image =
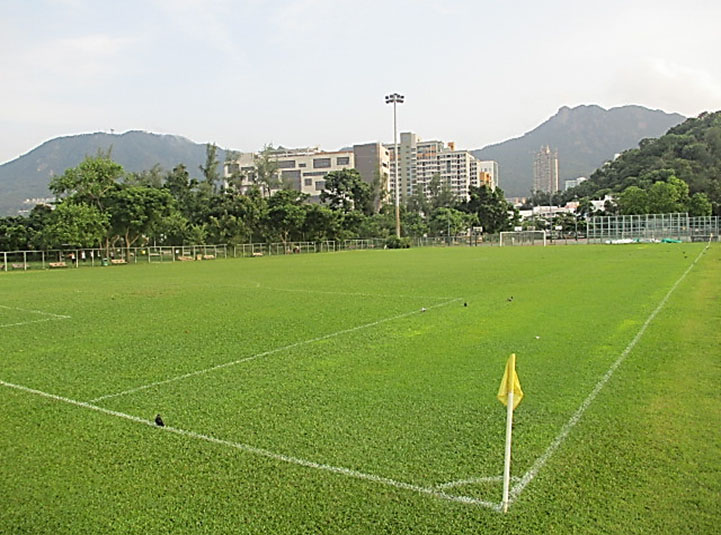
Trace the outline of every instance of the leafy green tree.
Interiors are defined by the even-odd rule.
[[[150,231],[149,237],[152,242],[157,245],[182,245],[189,242],[188,238],[190,222],[181,212],[174,208],[169,214],[161,218],[153,227]]]
[[[618,199],[618,202],[620,213],[625,215],[634,214],[645,214],[649,213],[649,197],[647,192],[637,186],[630,186],[623,191]]]
[[[24,218],[20,217],[2,217],[0,220],[0,250],[8,251],[29,249],[32,235],[32,232]]]
[[[505,198],[503,192],[500,188],[492,189],[488,185],[483,185],[479,187],[470,186],[470,199],[459,206],[461,210],[474,215],[479,225],[483,227],[484,232],[489,233],[497,233],[501,231],[510,230],[518,219],[518,213],[513,206]]]
[[[311,241],[333,240],[337,239],[340,233],[341,221],[341,216],[337,211],[333,210],[326,206],[318,204],[305,204],[303,207],[306,213],[304,218],[301,232],[304,240]]]
[[[452,191],[449,184],[443,180],[439,174],[434,174],[427,185],[428,200],[430,211],[425,213],[427,216],[436,209],[443,207],[454,207],[457,203],[455,196]]]
[[[266,208],[266,201],[260,193],[259,188],[250,188],[247,195],[240,194],[235,188],[227,189],[218,195],[214,196],[209,215],[207,227],[209,239],[217,243],[238,243],[252,241],[260,238],[261,224]]]
[[[170,212],[172,197],[168,192],[161,189],[139,186],[130,186],[117,189],[108,199],[108,211],[110,218],[110,226],[113,233],[123,239],[125,247],[130,248],[142,237],[150,233],[155,225],[159,224]]]
[[[471,213],[465,212],[449,207],[441,207],[434,211],[429,223],[430,230],[433,235],[440,235],[453,236],[467,231],[473,224],[476,220],[476,215]]]
[[[290,190],[277,190],[268,200],[268,207],[266,215],[266,234],[271,240],[278,239],[285,245],[290,241],[300,240],[306,212],[303,206],[304,202],[307,198],[306,194]]]
[[[712,215],[712,204],[707,195],[704,193],[699,192],[694,194],[689,200],[687,210],[690,216],[708,216]]]
[[[280,187],[281,183],[278,176],[278,165],[274,155],[276,151],[272,144],[265,145],[263,149],[255,159],[255,173],[251,180],[257,183],[266,197],[270,196],[272,190]]]
[[[163,187],[173,196],[180,211],[186,218],[191,218],[195,209],[193,192],[197,185],[197,180],[191,179],[187,170],[183,164],[180,164],[166,175]]]
[[[689,197],[689,189],[686,183],[671,175],[667,182],[662,181],[656,182],[648,189],[648,205],[649,213],[667,213],[684,212],[688,203]]]
[[[561,232],[564,234],[568,234],[577,231],[577,218],[573,214],[567,213],[561,213],[553,217],[553,223],[554,227],[558,226],[562,227]]]
[[[207,241],[207,230],[205,224],[192,224],[188,227],[187,234],[187,242],[191,244],[205,244]]]
[[[204,181],[212,191],[216,190],[218,184],[222,178],[218,170],[219,162],[217,156],[218,147],[214,144],[206,144],[206,160],[204,165],[200,165],[199,168],[203,175]]]
[[[328,204],[331,209],[340,210],[346,213],[356,210],[361,212],[366,215],[371,215],[374,211],[373,199],[374,199],[372,187],[367,183],[363,181],[358,171],[354,169],[345,169],[337,171],[332,171],[325,176],[325,187],[320,196],[321,202]]]
[[[131,186],[142,186],[160,188],[163,184],[165,172],[161,166],[156,163],[150,170],[146,170],[139,172],[130,173],[124,177],[123,184]]]
[[[423,217],[431,214],[431,204],[426,194],[421,188],[417,188],[412,194],[407,197],[405,208],[407,213],[413,213]]]
[[[121,165],[113,161],[106,155],[100,154],[95,157],[86,157],[77,167],[68,169],[62,175],[52,178],[49,185],[49,190],[59,197],[70,198],[76,204],[88,204],[93,206],[101,212],[104,210],[107,196],[118,188],[118,182],[125,174],[124,170]]]
[[[101,211],[95,206],[87,204],[77,204],[70,202],[61,202],[52,213],[42,232],[43,236],[42,241],[52,247],[72,246],[83,247],[92,247],[100,245],[107,236],[109,227],[109,217],[107,213]]]
[[[407,210],[401,212],[402,229],[405,237],[420,237],[428,235],[430,232],[429,226],[425,218],[418,212]],[[395,228],[391,226],[386,236],[390,235]],[[394,224],[392,219],[389,221]]]

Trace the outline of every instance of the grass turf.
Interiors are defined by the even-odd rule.
[[[442,249],[361,252],[206,262],[4,274],[0,279],[3,352],[0,380],[84,401],[244,359],[251,360],[96,402],[100,406],[150,420],[159,411],[168,425],[318,463],[340,467],[425,488],[451,481],[501,474],[505,412],[494,397],[507,355],[515,351],[526,397],[515,415],[513,474],[520,477],[542,453],[704,246],[684,244],[550,248]],[[477,506],[453,502],[376,482],[306,467],[171,433],[13,389],[0,388],[2,466],[0,470],[0,530],[11,532],[405,532],[452,533],[473,529],[592,533],[709,530],[719,521],[719,393],[718,330],[721,250],[714,246],[703,255],[563,445],[505,515]],[[462,484],[446,492],[496,502],[500,499],[500,482]]]

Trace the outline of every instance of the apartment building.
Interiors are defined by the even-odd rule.
[[[433,177],[438,175],[442,185],[447,185],[458,199],[468,200],[470,186],[488,185],[494,189],[496,185],[494,178],[498,176],[498,163],[491,161],[481,162],[466,150],[456,150],[454,142],[445,143],[435,140],[424,141],[413,132],[405,132],[400,135],[397,158],[395,152],[395,145],[389,144],[385,145],[390,155],[389,193],[393,199],[395,195],[396,180],[398,180],[400,200],[404,202],[417,191],[429,194],[429,186]]]
[[[559,191],[559,163],[557,150],[553,150],[548,146],[542,146],[540,150],[535,153],[533,165],[533,191],[538,191],[552,193]]]
[[[311,199],[316,201],[325,187],[325,177],[328,173],[345,169],[356,169],[366,183],[371,183],[380,179],[381,188],[387,190],[390,160],[388,151],[379,143],[356,144],[351,148],[333,152],[321,151],[319,147],[312,147],[293,149],[274,149],[271,154],[271,160],[275,168],[276,179],[285,187],[310,195]],[[226,163],[224,167],[224,175],[227,182],[236,177],[237,185],[244,191],[257,182],[256,165],[260,155],[253,153],[243,153],[234,160]]]
[[[564,190],[567,190],[575,187],[588,180],[588,178],[586,177],[581,176],[574,179],[571,179],[565,180],[564,184],[565,184]]]

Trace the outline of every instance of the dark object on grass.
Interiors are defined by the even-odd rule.
[[[464,307],[467,307],[468,305],[468,303],[466,302],[464,302]]]
[[[160,415],[158,413],[155,418],[155,424],[158,426],[165,426],[165,425]]]
[[[512,302],[514,298],[512,297],[514,296],[510,296],[507,300],[508,302]]]

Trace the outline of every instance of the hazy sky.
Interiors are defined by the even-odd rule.
[[[253,152],[269,142],[290,147],[317,145],[330,150],[355,143],[392,140],[392,112],[383,95],[397,91],[407,98],[398,110],[399,131],[416,131],[423,139],[455,140],[458,147],[472,149],[521,135],[551,116],[561,105],[598,104],[607,108],[631,103],[692,116],[706,110],[721,110],[721,31],[721,3],[716,0],[533,1],[319,0],[0,0],[0,162],[8,161],[53,137],[87,132],[136,129],[181,135],[197,142],[215,142],[221,147]]]

